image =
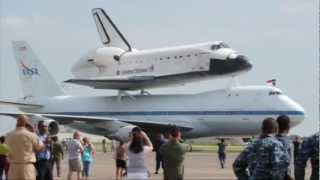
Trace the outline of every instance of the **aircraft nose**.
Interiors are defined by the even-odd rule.
[[[304,108],[299,104],[295,101],[288,97],[288,96],[283,95],[279,97],[279,98],[283,100],[288,110],[292,113],[291,118],[291,125],[294,126],[298,125],[299,124],[306,118],[306,114]]]
[[[306,114],[304,109],[301,105],[300,106],[297,102],[294,107],[294,111],[296,112],[296,116],[295,114],[294,118],[292,118],[292,126],[295,126],[301,123],[302,123],[302,121],[306,118]]]
[[[231,54],[228,58],[224,60],[216,59],[211,59],[210,64],[210,71],[214,74],[224,74],[241,72],[245,71],[249,71],[252,67],[252,65],[247,57],[243,56],[244,55]]]
[[[252,64],[251,63],[247,57],[242,55],[238,55],[235,59],[228,59],[235,62],[234,63],[238,70],[250,70],[252,68]]]

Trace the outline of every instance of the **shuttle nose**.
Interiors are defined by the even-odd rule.
[[[247,57],[242,55],[238,55],[234,60],[234,63],[238,70],[250,70],[252,68],[252,64],[251,63]]]
[[[249,71],[251,68],[252,70],[252,65],[247,57],[241,55],[231,54],[226,60],[212,59],[211,58],[210,65],[210,72],[212,72],[214,74],[221,74],[234,73],[238,72]]]

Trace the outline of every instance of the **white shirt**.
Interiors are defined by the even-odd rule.
[[[146,155],[147,153],[152,151],[152,148],[148,146],[144,146],[143,151],[139,153],[134,153],[129,150],[128,151],[128,158],[129,162],[128,169],[128,173],[133,172],[147,172],[147,169],[145,163]]]
[[[75,139],[70,140],[67,144],[67,148],[69,155],[69,160],[80,159],[81,159],[81,152],[83,151],[83,147],[79,140]]]

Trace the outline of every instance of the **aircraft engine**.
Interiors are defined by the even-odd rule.
[[[50,135],[55,135],[59,133],[59,123],[57,121],[53,120],[45,120],[46,122],[44,123],[48,123],[48,127]]]
[[[83,56],[75,63],[71,69],[72,74],[76,77],[94,77],[99,75],[99,73],[106,71],[109,67],[116,63],[120,62],[121,56],[126,53],[123,49],[115,47],[102,47],[89,52]]]
[[[107,66],[114,62],[119,62],[122,54],[126,52],[123,49],[115,47],[104,47],[96,50],[92,62],[93,63],[98,66]]]
[[[118,140],[124,141],[125,142],[129,141],[131,132],[133,128],[137,127],[133,125],[129,125],[127,126],[122,127],[119,129],[113,134],[111,138]]]
[[[43,117],[33,117],[32,116],[31,121],[35,128],[35,131],[37,131],[37,128],[38,122],[42,120],[47,125],[48,125],[49,134],[51,135],[55,135],[59,133],[59,123],[56,121],[52,119],[46,119],[48,118],[44,119]]]

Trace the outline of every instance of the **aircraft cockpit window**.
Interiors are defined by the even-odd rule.
[[[282,93],[278,91],[271,91],[270,90],[269,95],[281,95]]]
[[[221,42],[220,45],[220,47],[225,48],[230,48],[230,46],[223,42]]]
[[[212,45],[211,48],[211,50],[216,50],[220,49],[220,45],[218,44],[219,45],[215,44],[217,45]]]
[[[226,43],[220,42],[222,43],[212,45],[211,48],[211,50],[217,50],[223,48],[230,48]]]

